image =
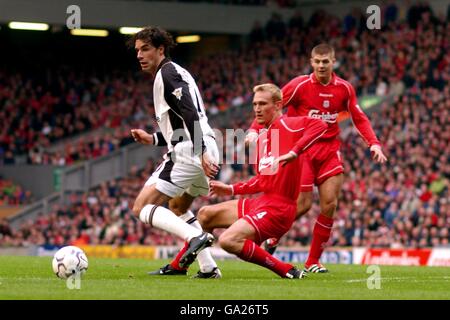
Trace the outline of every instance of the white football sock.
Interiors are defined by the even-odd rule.
[[[212,272],[213,269],[217,267],[217,265],[210,252],[209,248],[206,248],[199,252],[197,257],[200,269],[201,272],[206,273]],[[200,224],[196,219],[192,211],[189,210],[184,214],[179,217],[194,227],[202,231],[203,231],[201,226]]]
[[[188,224],[184,221],[178,217],[171,211],[161,206],[156,206],[151,204],[147,204],[141,211],[139,216],[140,220],[146,224],[150,224],[154,227],[164,230],[178,236],[188,242],[194,237],[201,235],[202,231]]]

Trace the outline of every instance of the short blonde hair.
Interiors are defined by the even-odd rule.
[[[256,85],[253,89],[253,91],[254,93],[259,92],[269,92],[272,94],[272,98],[273,102],[277,102],[282,100],[282,93],[281,89],[277,86],[273,84],[269,83],[264,83],[266,84]]]

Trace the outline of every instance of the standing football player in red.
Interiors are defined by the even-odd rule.
[[[310,62],[313,69],[313,73],[295,78],[282,88],[283,98],[283,107],[287,107],[287,117],[306,116],[321,119],[329,124],[328,132],[318,142],[322,147],[316,147],[313,161],[306,161],[302,169],[301,191],[297,204],[297,218],[308,212],[312,205],[312,192],[314,184],[318,187],[321,211],[314,227],[309,256],[305,264],[305,272],[323,273],[329,272],[319,261],[323,251],[330,237],[334,217],[338,203],[338,199],[343,182],[343,163],[340,151],[339,128],[337,120],[339,112],[347,111],[357,130],[370,149],[374,160],[383,164],[387,159],[382,151],[380,143],[375,134],[367,117],[358,104],[354,88],[350,83],[337,76],[332,70],[335,63],[335,52],[333,47],[327,44],[320,44],[312,49]],[[255,120],[250,128],[256,130],[262,129],[261,125]],[[268,239],[276,245],[277,239]],[[273,247],[269,251],[273,252],[275,248]]]

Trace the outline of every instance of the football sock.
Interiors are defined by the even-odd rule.
[[[282,277],[285,278],[288,271],[294,267],[293,265],[287,264],[277,259],[271,255],[263,249],[250,240],[246,240],[244,244],[243,248],[241,252],[238,256],[242,259],[249,262],[257,264],[270,270]]]
[[[178,236],[188,242],[194,237],[201,235],[202,231],[188,224],[178,217],[170,210],[161,206],[151,205],[153,204],[148,204],[141,210],[139,218],[143,222],[157,228],[161,229]]]
[[[170,264],[174,269],[179,270],[185,270],[188,268],[182,268],[179,266],[179,262],[182,256],[186,251],[190,243],[186,242],[185,241],[184,246],[178,253],[174,259],[175,260],[172,260]]]
[[[304,266],[310,266],[310,265],[319,263],[319,260],[330,237],[331,232],[333,224],[333,218],[330,218],[322,214],[319,214],[318,218],[314,227],[312,240],[310,250],[309,256]]]

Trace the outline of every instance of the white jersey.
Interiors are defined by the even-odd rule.
[[[167,144],[169,153],[172,152],[175,145],[180,142],[191,141],[194,155],[200,155],[206,147],[203,138],[206,136],[215,137],[214,132],[208,123],[203,101],[195,81],[189,72],[177,64],[166,58],[160,63],[154,80],[153,95],[155,114],[161,133],[155,136],[156,140],[154,144],[161,145]],[[161,141],[161,137],[166,141]]]

